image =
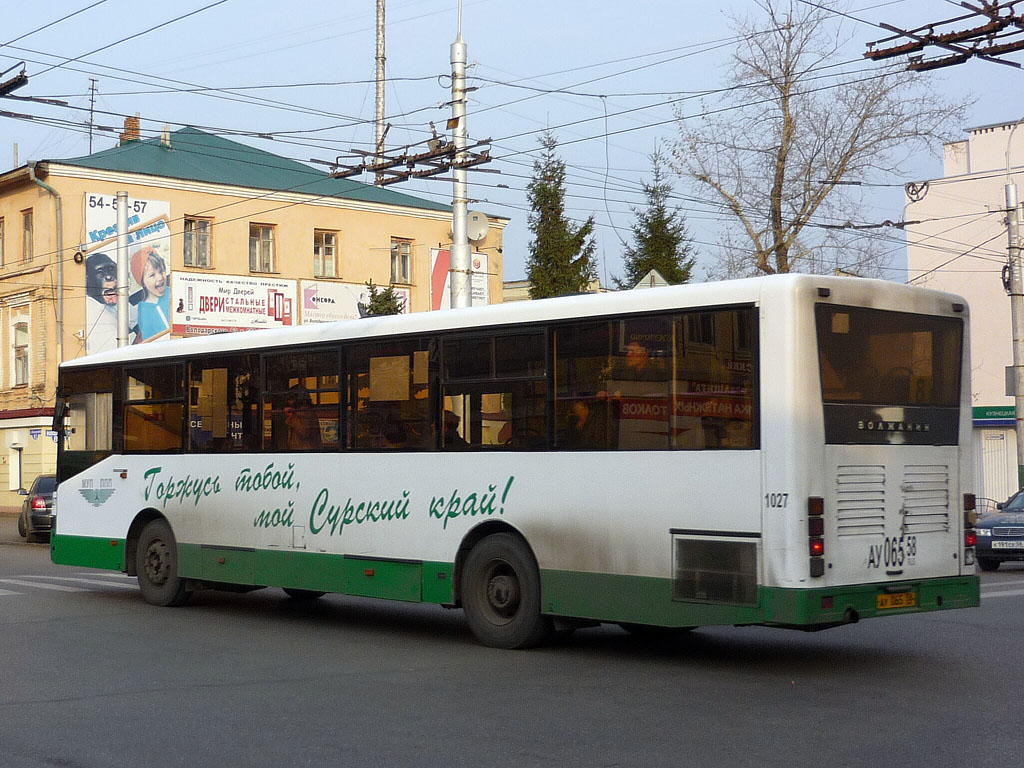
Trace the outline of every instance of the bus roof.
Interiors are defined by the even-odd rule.
[[[61,368],[159,360],[233,352],[260,351],[280,346],[313,345],[343,340],[356,340],[424,333],[454,331],[490,326],[512,326],[589,317],[602,317],[696,307],[760,303],[762,292],[770,285],[773,293],[791,294],[809,287],[826,287],[836,291],[856,286],[858,296],[884,294],[910,311],[913,297],[929,296],[932,301],[958,302],[967,307],[963,299],[955,295],[883,280],[799,274],[788,274],[597,294],[587,294],[531,301],[521,301],[448,311],[425,312],[301,325],[293,327],[225,333],[140,344],[86,356],[62,363]]]

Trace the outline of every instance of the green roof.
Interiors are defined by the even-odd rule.
[[[333,178],[327,173],[296,161],[186,126],[170,134],[170,147],[163,145],[158,138],[128,142],[116,147],[77,158],[50,161],[58,164],[258,189],[282,191],[439,211],[451,211],[450,206],[352,180]]]

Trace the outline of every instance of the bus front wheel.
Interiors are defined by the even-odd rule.
[[[509,649],[519,649],[535,646],[551,636],[554,628],[551,619],[541,614],[541,596],[539,570],[535,558],[523,540],[511,533],[498,533],[484,538],[470,551],[462,571],[461,592],[463,609],[471,629],[480,642],[488,646]]]
[[[185,580],[178,576],[177,549],[176,542],[170,526],[165,519],[151,520],[143,529],[136,550],[136,571],[139,585],[144,599],[150,604],[162,606],[178,606],[187,602],[192,595],[186,588]]]

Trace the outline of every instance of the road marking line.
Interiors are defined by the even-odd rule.
[[[29,587],[35,587],[59,591],[72,592],[79,592],[88,591],[81,588],[61,585],[27,581],[16,579],[0,579],[0,583],[10,584]]]
[[[105,578],[130,580],[134,582],[136,577],[121,573],[111,572],[97,573],[97,571],[92,571],[88,572],[79,572],[75,575],[80,576],[95,577],[99,575]],[[1019,582],[1024,584],[1024,581]]]
[[[137,584],[120,583],[115,581],[95,579],[68,577],[47,576],[43,578],[53,579],[63,581],[68,581],[112,587],[124,589],[137,589]]]
[[[1019,586],[1024,586],[1024,580],[1017,579],[1019,580],[1013,580],[1001,581],[993,583],[987,586],[993,589],[999,589],[1005,587]]]
[[[21,593],[14,591],[0,589],[0,596],[17,595],[19,595],[23,593]]]
[[[1024,589],[1020,589],[1018,590],[997,591],[991,592],[981,592],[981,598],[988,599],[1000,597],[1019,596],[1024,595]]]

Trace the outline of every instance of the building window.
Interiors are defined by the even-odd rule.
[[[5,264],[5,240],[4,219],[0,217],[0,267],[3,267]]]
[[[269,225],[250,224],[249,243],[249,251],[250,271],[257,272],[274,272],[276,267],[274,242],[275,238],[274,227]]]
[[[23,231],[23,248],[22,255],[24,261],[29,261],[33,258],[34,250],[33,219],[33,210],[22,211]]]
[[[411,284],[411,252],[412,242],[407,240],[392,239],[391,244],[391,283]]]
[[[200,267],[207,268],[211,266],[211,258],[210,237],[212,224],[211,220],[189,217],[185,217],[184,222],[184,266]]]
[[[337,265],[337,233],[332,231],[314,230],[314,277],[334,278],[338,276]]]
[[[13,336],[12,386],[27,386],[29,379],[29,324],[24,315],[16,318],[12,328]]]

